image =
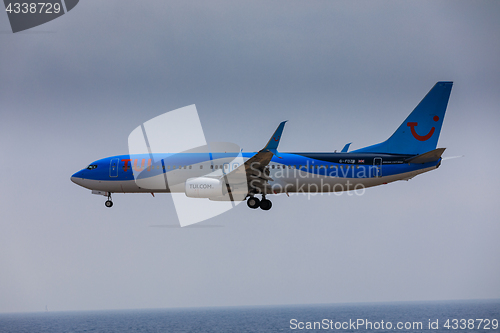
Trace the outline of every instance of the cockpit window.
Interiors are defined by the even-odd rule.
[[[97,165],[93,164],[94,165],[90,165],[85,169],[92,170],[97,168]]]

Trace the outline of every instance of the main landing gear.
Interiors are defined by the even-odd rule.
[[[264,197],[263,195],[262,201],[257,198],[253,196],[250,196],[247,201],[247,204],[249,208],[255,209],[259,207],[263,210],[267,210],[271,209],[272,205],[272,202]]]
[[[113,204],[111,196],[111,192],[109,192],[108,195],[108,199],[105,203],[105,206],[109,208],[110,208],[114,205]]]

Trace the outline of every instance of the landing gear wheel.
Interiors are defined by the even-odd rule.
[[[260,204],[260,208],[263,210],[267,210],[271,209],[272,205],[272,202],[271,201],[267,199],[262,199],[264,200],[261,200]]]
[[[108,192],[108,199],[105,203],[105,206],[109,208],[113,206],[113,204],[111,196],[111,192]]]
[[[247,201],[247,204],[249,208],[255,209],[259,207],[260,205],[260,200],[258,198],[254,197],[250,197]]]

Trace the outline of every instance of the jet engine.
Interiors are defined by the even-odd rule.
[[[207,177],[200,177],[198,178],[192,178],[188,179],[185,183],[185,193],[187,197],[196,198],[211,198],[223,196],[227,191],[224,190],[224,186],[223,182],[218,179]]]

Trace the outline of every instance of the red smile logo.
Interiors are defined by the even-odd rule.
[[[418,140],[421,141],[425,141],[432,137],[433,133],[434,135],[435,127],[432,127],[430,131],[425,135],[424,136],[418,135],[415,129],[415,125],[416,126],[419,124],[416,122],[409,122],[408,121],[407,126],[410,127],[412,135]],[[439,117],[438,116],[434,116],[433,119],[436,123],[439,119]]]

